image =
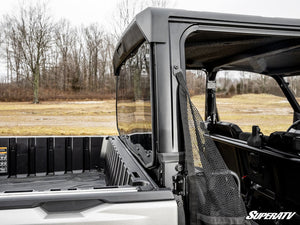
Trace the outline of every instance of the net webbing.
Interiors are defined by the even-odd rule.
[[[182,72],[175,74],[179,84],[179,97],[181,117],[184,137],[185,153],[185,166],[187,173],[188,197],[189,204],[188,204],[190,216],[190,224],[248,224],[245,220],[246,210],[237,186],[235,182],[212,139],[208,136],[208,132],[202,119],[197,109],[193,104],[190,98],[188,90]]]

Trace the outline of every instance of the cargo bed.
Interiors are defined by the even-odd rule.
[[[169,200],[173,199],[172,193],[168,190],[160,190],[152,179],[151,179],[118,137],[39,137],[29,138],[25,137],[5,138],[0,138],[1,148],[7,150],[6,154],[7,158],[7,173],[3,167],[3,163],[0,179],[0,208],[35,207],[42,204],[45,208],[49,202],[66,201],[98,200],[105,202],[128,202],[160,200]]]
[[[9,192],[32,191],[44,191],[51,190],[49,191],[71,190],[97,188],[106,187],[105,175],[103,171],[102,172],[94,171],[90,171],[92,172],[87,172],[79,174],[72,174],[72,173],[60,175],[52,175],[41,177],[33,176],[22,178],[18,178],[14,177],[12,178],[0,177],[0,192],[4,192],[9,193]]]

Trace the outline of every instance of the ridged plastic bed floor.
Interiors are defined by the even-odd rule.
[[[0,177],[0,192],[28,191],[32,190],[35,191],[60,190],[77,189],[81,189],[100,188],[106,186],[105,177],[104,173],[95,171],[93,172],[88,172],[76,174],[51,175],[43,176],[36,176],[21,178],[15,178]]]

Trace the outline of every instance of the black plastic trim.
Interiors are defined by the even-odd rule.
[[[232,138],[221,136],[223,135],[210,135],[210,136],[213,140],[218,142],[227,144],[238,147],[245,150],[254,152],[263,153],[263,154],[271,156],[276,157],[287,160],[298,162],[300,162],[300,157],[298,157],[292,154],[288,153],[269,147],[260,148],[249,146],[246,141],[244,141]]]

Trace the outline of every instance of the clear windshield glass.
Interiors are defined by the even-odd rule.
[[[132,142],[141,144],[146,149],[151,148],[152,129],[151,118],[150,85],[150,45],[144,42],[132,56],[126,60],[120,71],[118,83],[117,112],[118,127],[120,135],[129,135],[139,133],[132,138]]]

